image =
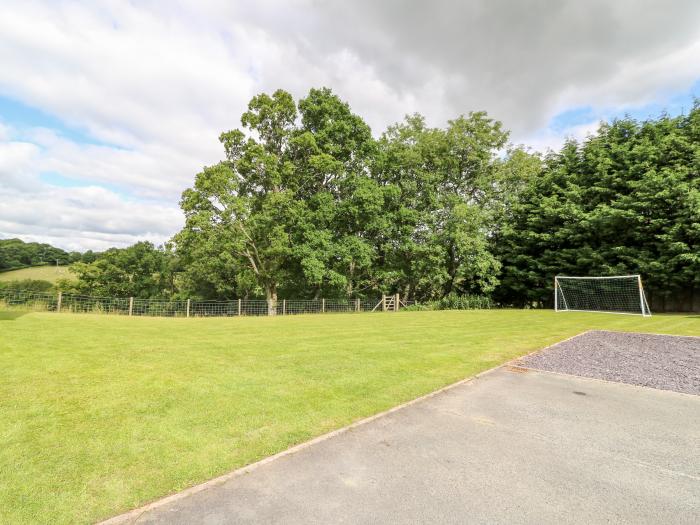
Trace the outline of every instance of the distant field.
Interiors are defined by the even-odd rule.
[[[0,281],[13,281],[29,279],[38,280],[44,280],[54,283],[59,279],[74,279],[74,275],[68,271],[68,266],[48,266],[40,266],[0,272]]]
[[[0,311],[0,523],[90,523],[221,474],[317,436],[590,328],[692,335],[700,335],[700,315],[662,315],[646,318],[633,316],[542,311],[491,310],[487,311],[446,311],[200,319],[174,319]]]

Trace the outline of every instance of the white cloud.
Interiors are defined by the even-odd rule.
[[[88,181],[116,186],[137,196],[167,199],[174,203],[184,188],[191,185],[193,176],[201,167],[196,158],[154,143],[144,144],[135,150],[101,145],[75,143],[62,137],[49,129],[35,128],[27,134],[28,139],[39,149],[34,166],[39,172],[55,172],[77,181]]]
[[[36,177],[33,171],[33,164],[39,150],[34,144],[9,140],[9,134],[5,140],[0,141],[0,188],[3,184],[27,191],[31,191],[35,182]]]
[[[419,105],[433,117],[442,118],[474,109],[485,109],[500,119],[518,135],[543,127],[553,115],[575,104],[596,105],[602,88],[606,87],[604,103],[620,104],[653,96],[671,87],[686,87],[700,75],[700,64],[694,51],[700,39],[700,3],[689,0],[656,1],[617,0],[511,2],[506,0],[479,0],[458,3],[447,0],[408,4],[396,1],[368,2],[360,9],[356,2],[337,1],[320,3],[319,10],[325,13],[322,41],[314,41],[313,50],[348,47],[397,91],[416,93],[416,89],[437,78],[445,88],[443,94],[426,92],[427,98],[420,97]],[[673,65],[665,60],[676,55],[680,60]]]
[[[16,139],[13,128],[0,124],[0,129],[7,131],[0,143],[0,238],[19,237],[28,241],[49,242],[57,246],[73,250],[95,249],[101,250],[114,246],[125,246],[141,240],[163,243],[182,226],[183,217],[176,204],[176,198],[171,201],[129,197],[106,188],[93,185],[62,187],[43,182],[41,172],[64,172],[76,174],[78,179],[111,180],[92,170],[104,164],[106,170],[114,170],[128,176],[130,167],[138,167],[138,163],[130,162],[128,156],[131,152],[124,152],[127,160],[117,158],[121,150],[76,144],[59,137],[49,130],[34,129],[27,132],[36,142],[28,142]],[[139,152],[138,159],[148,159]],[[158,195],[154,184],[152,195]],[[123,187],[128,187],[128,178]]]
[[[182,226],[183,218],[177,207],[163,205],[156,202],[129,201],[110,191],[99,187],[62,188],[45,186],[31,193],[19,191],[0,186],[0,199],[4,204],[0,209],[0,237],[16,237],[50,243],[71,250],[95,249],[102,250],[114,246],[125,246],[141,240],[149,240],[156,243],[164,243],[173,232]]]
[[[282,87],[300,98],[312,87],[329,85],[369,122],[376,134],[405,114],[420,111],[436,126],[459,114],[483,108],[513,130],[514,140],[542,148],[559,145],[566,134],[583,137],[598,121],[556,132],[545,129],[552,116],[576,106],[592,106],[599,115],[616,108],[657,101],[672,91],[685,89],[700,77],[700,3],[689,0],[655,1],[519,2],[496,0],[413,2],[361,2],[298,0],[289,3],[212,1],[194,2],[45,2],[26,0],[5,3],[0,25],[0,94],[41,110],[94,138],[100,144],[82,144],[53,130],[16,128],[13,122],[0,123],[0,186],[3,221],[0,234],[51,237],[76,247],[128,242],[152,234],[160,240],[177,231],[177,198],[199,169],[222,158],[218,133],[239,125],[240,116],[253,94]],[[52,171],[83,186],[80,191],[47,185],[38,176]],[[34,207],[37,222],[21,212],[22,205],[35,199],[51,207]],[[103,216],[85,204],[93,197],[106,206]],[[125,213],[132,215],[126,223],[109,218]],[[85,193],[93,186],[111,197]],[[166,217],[155,225],[150,217],[160,214]],[[84,218],[55,222],[55,216]]]
[[[618,111],[646,105],[654,102],[665,103],[669,96],[679,91],[687,90],[700,76],[700,38],[678,49],[663,55],[650,58],[640,56],[620,64],[615,73],[593,85],[573,85],[562,91],[553,111],[557,112],[572,107],[587,105],[596,108],[602,113],[609,112],[614,109]]]

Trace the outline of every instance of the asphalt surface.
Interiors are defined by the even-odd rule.
[[[339,523],[535,523],[539,524],[594,523],[698,523],[700,512],[700,397],[696,396],[506,366],[464,384],[381,417],[195,493],[168,501],[142,513],[131,523],[172,524],[284,523],[288,524]]]
[[[700,337],[687,337],[605,331],[590,331],[519,360],[523,366],[563,373],[620,382],[685,393],[700,395]]]

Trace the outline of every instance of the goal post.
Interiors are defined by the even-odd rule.
[[[598,312],[606,313],[629,314],[647,316],[651,315],[642,284],[641,275],[632,275],[597,277],[556,276],[554,280],[554,307],[556,312],[565,311]]]

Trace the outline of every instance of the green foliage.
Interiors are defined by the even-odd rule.
[[[174,256],[164,249],[157,248],[149,242],[141,242],[124,249],[113,248],[104,252],[92,263],[77,262],[69,269],[79,278],[76,283],[62,282],[63,290],[98,296],[149,298],[169,297],[175,293],[174,274]]]
[[[273,305],[279,292],[288,297],[326,297],[373,296],[398,290],[405,298],[437,298],[449,293],[489,293],[495,286],[500,265],[489,249],[488,233],[496,213],[491,203],[501,173],[496,154],[508,139],[500,124],[489,119],[484,113],[475,113],[450,121],[446,130],[428,128],[418,114],[389,129],[378,142],[373,139],[368,125],[328,89],[313,89],[296,106],[288,93],[282,91],[254,96],[242,118],[243,130],[228,131],[221,136],[227,160],[197,174],[194,187],[185,191],[181,202],[187,225],[174,239],[184,270],[183,282],[195,296],[266,296]]]
[[[554,274],[583,275],[641,274],[645,280],[645,289],[654,297],[687,296],[700,287],[700,128],[700,105],[696,104],[689,114],[673,118],[663,115],[659,119],[640,122],[626,118],[601,125],[597,134],[578,144],[570,140],[560,151],[546,156],[540,175],[530,179],[513,210],[509,222],[503,225],[494,245],[504,267],[499,299],[514,304],[546,304],[550,299]]]
[[[184,281],[195,294],[202,295],[209,289],[219,296],[236,293],[243,296],[266,295],[272,312],[280,289],[288,296],[303,297],[324,294],[328,296],[351,293],[368,279],[367,272],[372,262],[371,245],[361,237],[373,209],[381,208],[380,188],[364,175],[374,146],[369,127],[328,89],[314,90],[296,106],[288,93],[278,90],[271,96],[265,94],[254,97],[241,119],[244,130],[234,130],[221,134],[226,160],[197,174],[194,187],[183,192],[181,205],[186,217],[186,227],[173,239],[185,269]],[[204,262],[202,255],[213,256]]]
[[[384,288],[399,290],[406,296],[423,299],[438,298],[450,293],[489,293],[498,282],[497,275],[501,264],[490,253],[487,236],[495,214],[489,205],[494,194],[498,174],[496,158],[497,151],[506,144],[507,134],[501,128],[501,124],[488,119],[484,113],[474,113],[449,122],[447,129],[427,128],[421,115],[408,116],[403,123],[390,127],[380,141],[380,151],[373,175],[384,188],[388,215],[378,247],[382,267],[379,271]]]
[[[451,293],[440,299],[432,302],[433,308],[436,310],[460,310],[483,309],[488,309],[494,307],[494,305],[490,298],[486,296],[468,295],[458,295],[454,293]]]
[[[0,281],[0,290],[18,290],[34,292],[46,292],[54,289],[54,284],[48,281],[33,279],[21,279],[23,280],[5,281]]]
[[[63,250],[52,246],[48,244],[36,243],[32,242],[26,243],[19,239],[0,239],[0,270],[5,270],[46,264],[57,265],[67,265],[81,259],[81,254],[74,252],[67,252]]]
[[[0,241],[0,267],[58,260],[74,261],[78,284],[61,283],[79,292],[120,296],[219,299],[267,297],[271,313],[279,295],[288,298],[363,298],[398,292],[406,299],[426,302],[461,296],[487,296],[504,305],[537,307],[549,304],[555,274],[590,275],[640,273],[656,306],[673,297],[678,308],[689,309],[700,290],[700,102],[686,115],[672,118],[666,115],[642,123],[628,118],[602,124],[598,132],[580,144],[569,140],[559,151],[542,156],[508,145],[508,132],[481,111],[451,119],[444,128],[430,128],[420,114],[410,115],[375,139],[366,123],[327,88],[313,89],[297,103],[285,90],[254,96],[241,118],[241,127],[220,134],[226,159],[197,173],[193,187],[184,191],[180,204],[186,218],[185,227],[173,238],[170,250],[158,250],[146,243],[101,254],[68,254],[48,246],[14,240]]]
[[[482,295],[460,295],[453,292],[439,299],[429,301],[412,305],[405,309],[412,311],[447,310],[474,310],[495,308],[496,306],[493,302],[490,297]]]

